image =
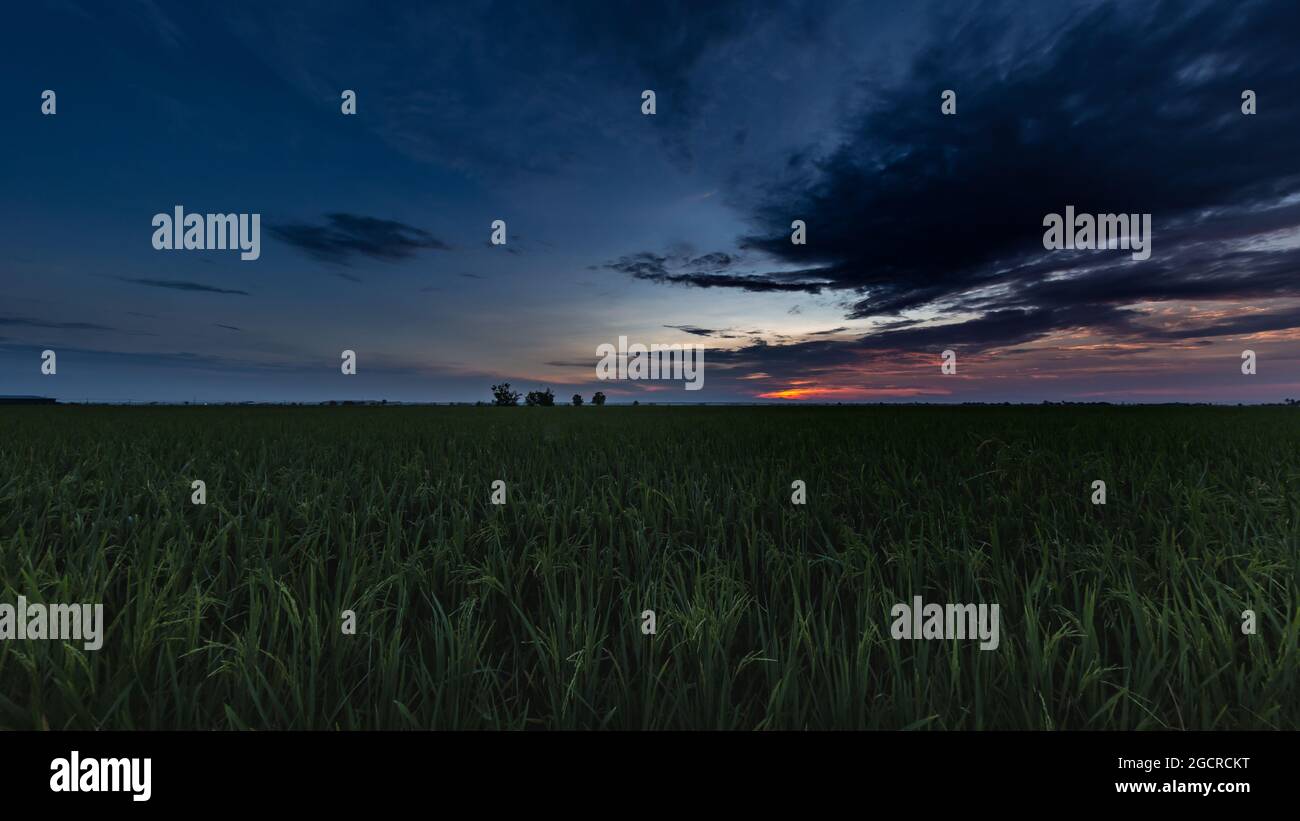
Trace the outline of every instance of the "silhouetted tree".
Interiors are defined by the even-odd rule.
[[[494,405],[499,406],[514,406],[518,404],[520,393],[510,390],[510,383],[503,383],[491,386],[494,399]]]
[[[549,407],[554,405],[554,393],[548,388],[543,391],[531,391],[527,394],[525,402],[529,406],[545,406]]]
[[[598,391],[594,393],[591,401],[593,405],[602,406],[606,403],[606,398],[603,392]]]
[[[572,398],[571,402],[573,406],[578,407],[582,406],[583,402],[583,397],[579,394],[574,394]]]

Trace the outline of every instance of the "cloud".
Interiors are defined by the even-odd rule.
[[[302,363],[294,361],[261,361],[235,358],[229,356],[182,351],[170,352],[127,351],[61,346],[59,350],[60,355],[67,354],[113,362],[150,367],[171,367],[198,368],[216,371],[257,371],[287,374],[301,372]],[[9,350],[28,350],[28,346],[6,345]]]
[[[240,331],[243,329],[237,328],[239,327],[218,323],[214,323],[214,326],[217,327],[233,331]]]
[[[0,325],[36,328],[42,329],[98,331],[118,333],[126,333],[119,329],[94,323],[80,322],[61,322],[49,321],[18,316],[0,316]]]
[[[1146,301],[1264,299],[1300,295],[1300,203],[1300,103],[1288,90],[1300,86],[1300,59],[1292,33],[1300,28],[1300,5],[1248,3],[1141,7],[1106,4],[1087,10],[1039,39],[1011,36],[1014,20],[983,11],[963,21],[946,20],[894,85],[863,84],[862,101],[828,151],[803,146],[789,153],[785,169],[746,212],[755,230],[736,239],[740,254],[724,271],[697,268],[679,255],[639,251],[605,265],[633,278],[668,285],[753,292],[832,293],[845,299],[846,318],[877,320],[880,330],[846,346],[870,350],[936,344],[982,349],[1018,344],[1069,329],[1090,329],[1154,340],[1184,338],[1199,329],[1152,325],[1133,306]],[[1081,213],[1153,214],[1152,258],[1134,262],[1126,251],[1046,252],[1042,245],[1044,216],[1071,205]],[[1273,327],[1298,327],[1292,311],[1261,318],[1207,329],[1230,334],[1257,321]],[[1270,107],[1251,117],[1240,112],[1243,88],[1252,88]],[[807,222],[807,245],[792,245],[788,226],[794,218]],[[940,114],[940,91],[956,89],[958,114]],[[918,316],[955,318],[944,324],[919,322]]]
[[[193,282],[174,280],[163,280],[144,278],[131,278],[119,277],[120,281],[151,287],[184,291],[247,296],[251,294],[245,291],[234,289],[224,289]]]
[[[686,285],[702,288],[735,288],[756,292],[796,292],[819,293],[828,282],[823,279],[810,279],[807,272],[797,271],[760,275],[721,273],[701,271],[700,260],[726,255],[729,265],[734,265],[735,259],[727,255],[711,254],[704,257],[691,258],[670,254],[658,254],[651,252],[638,252],[604,263],[601,267],[628,275],[634,278],[660,284]]]
[[[450,246],[423,230],[396,221],[345,213],[330,213],[323,224],[280,224],[268,226],[272,235],[322,261],[346,265],[355,255],[390,262],[408,258],[423,250],[450,250]]]
[[[709,329],[691,325],[665,325],[662,327],[679,330],[688,334],[704,337],[710,337],[722,339],[728,339],[743,338],[748,334],[734,331],[736,329]],[[762,333],[760,331],[751,331],[750,334]]]
[[[664,325],[664,327],[680,330],[689,334],[706,337],[714,335],[719,332],[712,329],[707,329],[689,325]]]

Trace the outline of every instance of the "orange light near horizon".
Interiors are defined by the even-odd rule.
[[[755,398],[768,399],[807,400],[814,399],[866,399],[890,397],[905,397],[925,395],[948,395],[949,391],[932,389],[905,387],[862,388],[851,387],[798,387],[757,394]]]

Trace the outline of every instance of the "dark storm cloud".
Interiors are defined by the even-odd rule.
[[[997,22],[979,21],[958,28],[918,58],[909,83],[880,95],[852,126],[845,145],[817,165],[816,173],[793,199],[775,195],[758,212],[781,231],[747,237],[744,244],[792,264],[816,267],[838,287],[867,289],[851,315],[869,316],[915,308],[966,288],[1004,279],[999,269],[1026,253],[1041,254],[1044,214],[1062,212],[1067,204],[1088,213],[1152,213],[1156,224],[1155,255],[1169,250],[1160,230],[1196,209],[1278,197],[1293,191],[1300,168],[1293,138],[1300,135],[1300,109],[1285,90],[1300,84],[1300,63],[1291,33],[1300,28],[1300,6],[1220,4],[1189,12],[1185,4],[1169,3],[1149,10],[1102,6],[1070,24],[1050,45],[990,70],[988,55],[997,52]],[[1240,114],[1240,92],[1245,87],[1272,101],[1269,112],[1251,117]],[[808,223],[808,245],[791,245],[786,227],[794,216]],[[958,92],[956,116],[939,114],[939,91],[949,86]]]
[[[862,111],[848,118],[839,146],[823,157],[793,152],[786,169],[795,176],[772,187],[751,213],[754,224],[772,227],[740,239],[742,251],[778,264],[748,272],[695,270],[670,255],[628,254],[608,266],[643,281],[708,288],[848,294],[848,318],[887,317],[917,309],[974,311],[981,316],[957,325],[886,331],[872,336],[872,345],[920,345],[928,341],[984,346],[1016,344],[1065,328],[1089,327],[1143,334],[1122,306],[1139,300],[1268,298],[1300,294],[1296,249],[1251,246],[1245,239],[1300,226],[1300,214],[1288,196],[1300,191],[1300,106],[1291,90],[1300,86],[1300,54],[1295,47],[1300,5],[1285,3],[1194,5],[1170,2],[1151,7],[1104,5],[1077,16],[1047,40],[1022,47],[1000,36],[1006,22],[983,17],[943,29],[917,57],[904,81],[888,89],[869,87]],[[1152,259],[1133,262],[1126,251],[1044,252],[1043,217],[1069,205],[1081,213],[1153,214]],[[794,218],[807,222],[807,245],[792,245],[788,226]],[[1248,87],[1258,93],[1259,114],[1241,114],[1241,92]],[[940,115],[940,92],[956,89],[958,114]]]
[[[423,230],[396,221],[345,213],[327,214],[324,224],[282,224],[268,226],[272,235],[318,259],[333,263],[346,264],[354,256],[362,256],[385,261],[397,261],[411,257],[421,250],[450,250],[450,246]]]
[[[193,282],[173,280],[163,280],[143,278],[119,278],[121,281],[151,287],[183,291],[248,296],[249,292],[233,289],[224,289]]]

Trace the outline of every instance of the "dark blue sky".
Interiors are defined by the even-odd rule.
[[[962,400],[1271,401],[1300,394],[1300,153],[1299,7],[1292,3],[935,3],[571,3],[341,4],[63,3],[7,12],[0,56],[0,237],[0,392],[114,400],[485,400],[492,382],[655,401]],[[596,382],[596,347],[623,335],[640,342],[706,344],[706,388],[697,394],[674,383]],[[1152,213],[1152,257],[1141,262],[1120,251],[1044,252],[1042,218],[1069,205],[1086,212]],[[261,213],[261,258],[243,262],[236,251],[155,251],[151,218],[178,205],[197,213]],[[40,351],[58,352],[58,375],[40,375]],[[507,220],[508,245],[488,243],[493,219]],[[339,373],[341,350],[358,352],[358,375]],[[940,375],[938,355],[955,349],[959,374]],[[791,220],[807,221],[808,245],[789,243]],[[340,114],[342,90],[358,92],[358,114]],[[1258,374],[1241,375],[1241,350],[1258,353]],[[940,114],[942,90],[958,92],[957,115]],[[1241,90],[1257,92],[1258,114],[1241,114]],[[641,114],[641,90],[657,91],[657,114]],[[42,90],[57,92],[57,115],[41,115]]]

